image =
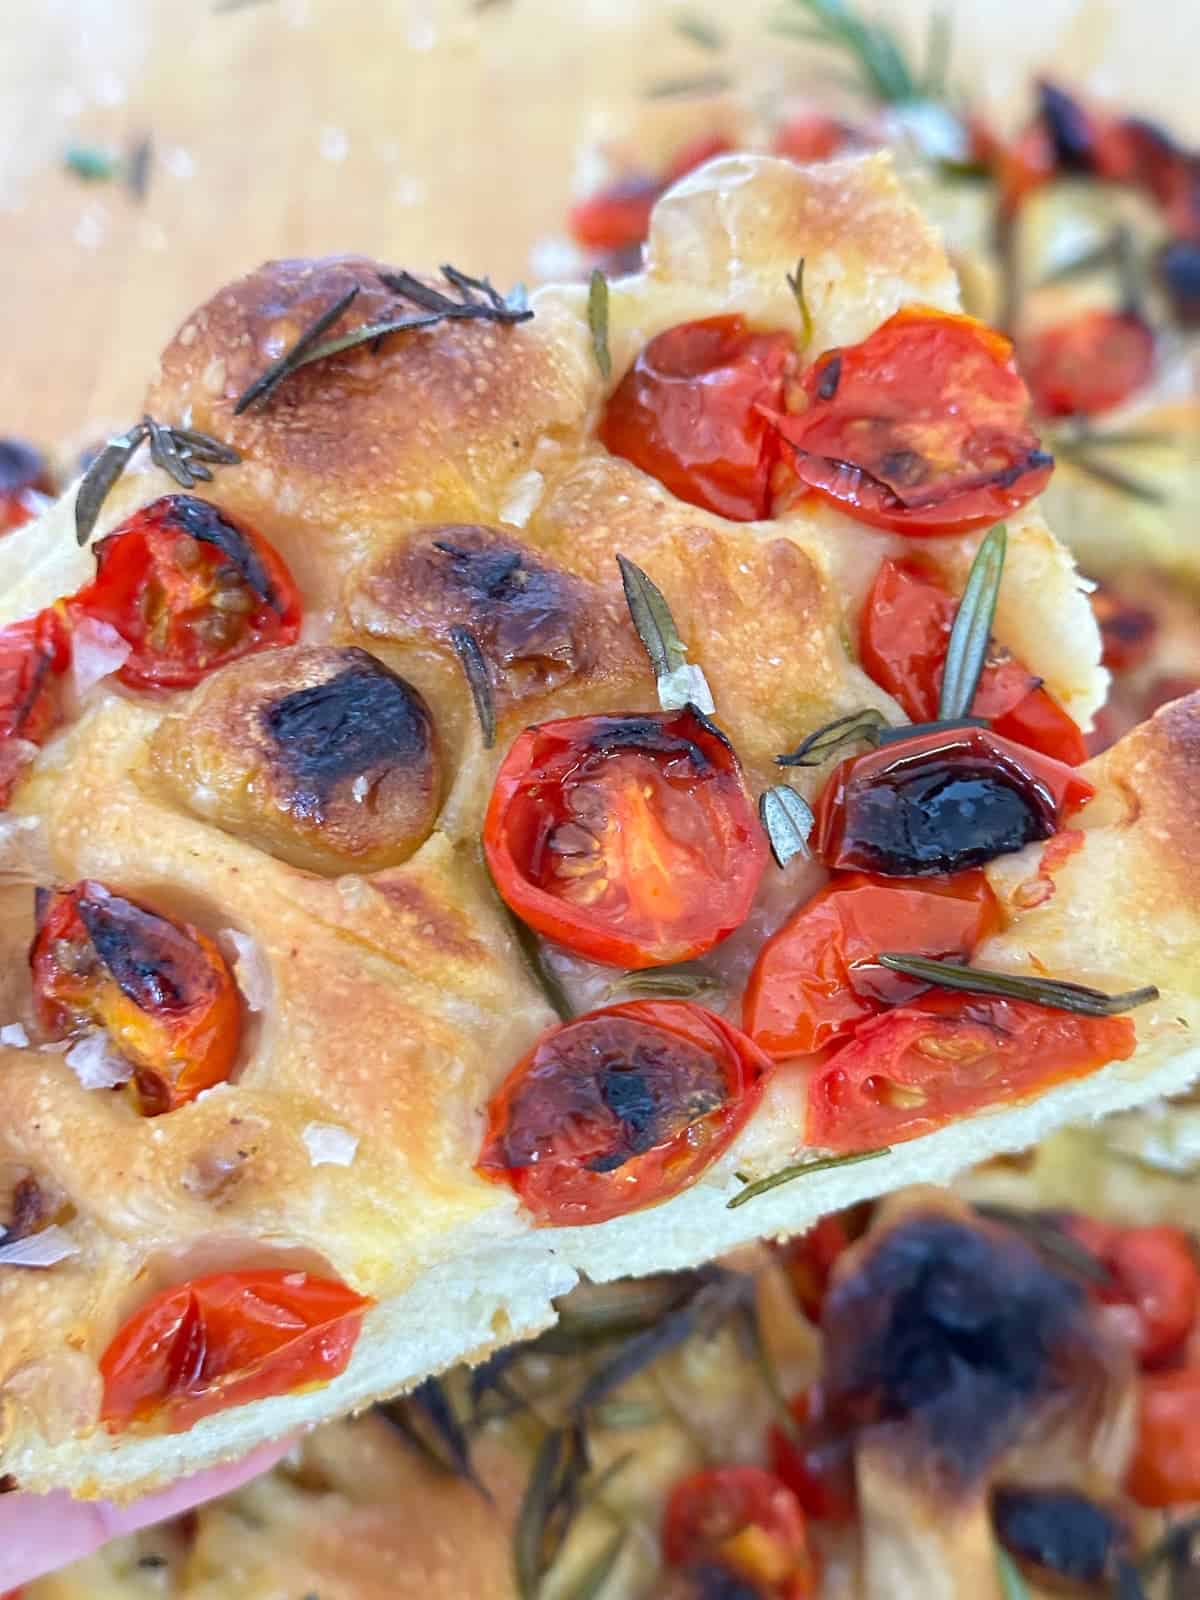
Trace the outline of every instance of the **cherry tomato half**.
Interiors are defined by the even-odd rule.
[[[743,1028],[775,1060],[814,1052],[853,1031],[855,1025],[889,1006],[911,1000],[923,986],[875,964],[881,949],[964,961],[998,921],[995,898],[982,871],[969,871],[953,877],[902,884],[857,873],[836,879],[795,912],[763,946],[749,980],[743,1004]]]
[[[1144,1375],[1139,1382],[1137,1438],[1127,1480],[1128,1491],[1139,1504],[1153,1508],[1200,1501],[1200,1367],[1189,1367],[1174,1371]]]
[[[749,1038],[719,1016],[683,1001],[638,1001],[598,1010],[548,1029],[511,1073],[489,1103],[487,1132],[476,1169],[486,1178],[509,1183],[539,1223],[559,1226],[600,1222],[668,1199],[692,1183],[728,1146],[756,1106],[771,1065]]]
[[[1134,1351],[1142,1367],[1152,1367],[1172,1357],[1185,1342],[1200,1314],[1200,1269],[1185,1231],[1168,1225],[1121,1227],[1090,1216],[1074,1215],[1064,1219],[1064,1226],[1101,1262],[1108,1272],[1108,1282],[1095,1285],[1093,1292],[1101,1303],[1129,1308],[1128,1329]]]
[[[828,160],[836,155],[846,142],[847,128],[834,119],[819,112],[803,111],[793,115],[783,122],[775,132],[771,146],[773,153],[796,162],[804,163]]]
[[[59,681],[70,664],[70,640],[59,609],[52,606],[35,617],[0,628],[0,810],[8,805],[14,787],[35,747],[45,743],[60,719]]]
[[[1135,1027],[1128,1017],[1088,1017],[1046,1008],[1026,1002],[963,994],[937,993],[867,1021],[809,1080],[806,1134],[810,1145],[842,1153],[875,1148],[915,1138],[984,1107],[1018,1103],[1057,1083],[1089,1075],[1107,1062],[1129,1058],[1136,1046]]]
[[[836,1262],[852,1242],[852,1235],[846,1219],[853,1213],[835,1213],[824,1217],[802,1234],[783,1242],[779,1247],[780,1257],[791,1289],[806,1316],[815,1324],[819,1324],[822,1305]]]
[[[212,941],[189,924],[170,920],[87,880],[70,889],[39,895],[37,932],[30,951],[36,1016],[47,1037],[61,1040],[97,1023],[107,1031],[114,1047],[133,1066],[132,1089],[141,1112],[153,1116],[179,1107],[230,1075],[241,1037],[241,1011],[237,987],[228,965]]]
[[[1133,312],[1090,308],[1032,335],[1022,344],[1021,363],[1037,412],[1044,417],[1093,416],[1117,407],[1150,382],[1154,372],[1156,351],[1154,333],[1143,317]]]
[[[104,1387],[100,1417],[114,1434],[139,1424],[151,1424],[168,1433],[186,1431],[199,1419],[230,1407],[326,1384],[346,1369],[360,1332],[363,1313],[370,1301],[338,1282],[301,1272],[276,1269],[220,1273],[199,1278],[155,1294],[122,1326],[99,1360]]]
[[[216,668],[260,649],[294,643],[299,633],[302,605],[294,582],[280,556],[264,539],[197,497],[172,494],[143,508],[95,546],[97,576],[68,603],[73,615],[86,615],[112,625],[133,651],[116,676],[130,688],[190,688]]]
[[[992,525],[1028,502],[1046,486],[1054,464],[1030,426],[1030,396],[1015,366],[1011,341],[974,318],[913,306],[898,311],[862,343],[823,353],[804,374],[800,383],[809,403],[803,411],[771,418],[795,454],[794,471],[802,484],[856,520],[902,534],[921,535],[960,533]]]
[[[32,447],[16,439],[0,439],[0,535],[11,531],[38,516],[47,506],[55,490],[45,459]]]
[[[721,316],[675,326],[650,341],[610,397],[600,428],[600,439],[613,454],[630,460],[680,499],[736,521],[757,520],[770,514],[770,474],[782,450],[767,414],[781,409],[785,382],[795,364],[794,344],[786,333],[752,333],[741,316]]]
[[[774,1424],[768,1434],[768,1458],[771,1471],[792,1490],[806,1515],[813,1520],[843,1525],[853,1520],[856,1510],[856,1490],[853,1467],[853,1438],[849,1432],[840,1435],[820,1419],[820,1388],[815,1385],[795,1396],[789,1404],[798,1437],[791,1436]]]
[[[842,762],[830,775],[817,801],[811,846],[815,855],[831,868],[867,871],[890,877],[920,877],[961,872],[1050,836],[1095,793],[1093,787],[1072,768],[981,729],[969,728],[914,736]]]
[[[544,723],[523,731],[500,767],[486,817],[483,838],[488,864],[499,892],[512,910],[541,934],[592,960],[628,968],[642,968],[692,958],[711,948],[745,921],[765,866],[767,846],[731,747],[716,727],[689,708],[679,712],[580,717]]]
[[[713,1563],[750,1581],[763,1600],[806,1600],[817,1591],[804,1514],[793,1492],[770,1473],[756,1466],[733,1465],[703,1469],[679,1481],[672,1489],[665,1509],[662,1537],[664,1560],[673,1568]]]
[[[631,250],[644,242],[648,234],[653,207],[670,185],[707,161],[733,149],[731,142],[722,135],[701,135],[682,146],[672,158],[660,178],[637,174],[621,178],[594,193],[572,208],[568,217],[568,229],[577,243],[589,251],[618,253]]]
[[[894,696],[914,723],[936,719],[947,647],[959,603],[933,574],[913,561],[887,558],[882,564],[863,612],[860,633],[860,662],[873,680]],[[1087,758],[1086,740],[1075,721],[1057,704],[1025,666],[993,642],[971,709],[973,715],[988,718],[996,734],[1074,766]]]

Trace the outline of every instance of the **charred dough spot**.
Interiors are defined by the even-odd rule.
[[[1117,1560],[1129,1542],[1127,1530],[1110,1510],[1071,1490],[1020,1490],[1000,1488],[993,1498],[993,1517],[997,1536],[1006,1548],[1024,1564],[1072,1582],[1093,1587],[1114,1576]]]

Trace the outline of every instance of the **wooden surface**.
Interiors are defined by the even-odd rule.
[[[529,247],[559,229],[584,144],[628,135],[633,120],[646,120],[645,85],[656,79],[712,71],[716,60],[671,30],[673,7],[654,0],[496,0],[474,13],[466,0],[246,0],[236,9],[214,10],[214,0],[2,0],[0,17],[0,430],[49,443],[80,442],[133,419],[160,347],[187,311],[226,279],[270,256],[360,250],[417,268],[446,259],[504,282],[529,274]],[[1181,130],[1200,138],[1192,69],[1200,54],[1200,4],[1183,0],[954,0],[955,78],[1012,104],[1032,69],[1049,64],[1147,111],[1170,113]],[[763,19],[790,0],[695,0],[688,11],[717,20],[733,39],[729,65],[753,95],[822,87],[828,72],[768,32]],[[148,196],[139,207],[119,183],[87,185],[64,169],[62,153],[71,140],[120,148],[144,132],[153,135],[155,154]],[[648,113],[658,138],[695,111],[672,101]],[[892,0],[916,33],[924,27],[926,0]]]

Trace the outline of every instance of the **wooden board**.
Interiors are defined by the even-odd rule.
[[[269,256],[360,250],[415,267],[447,259],[505,282],[527,273],[530,245],[559,229],[582,142],[626,129],[649,81],[711,70],[715,59],[671,30],[680,7],[653,0],[498,0],[473,13],[467,0],[247,0],[237,9],[215,10],[212,0],[6,0],[0,10],[0,430],[47,442],[82,442],[133,420],[158,351],[184,314],[223,281]],[[1188,71],[1200,54],[1200,5],[1171,0],[961,0],[953,6],[956,80],[983,85],[995,102],[1015,101],[1035,67],[1047,64],[1148,111],[1173,115],[1180,130],[1200,138],[1200,112]],[[690,11],[716,19],[734,40],[730,64],[754,93],[825,84],[828,69],[767,31],[766,15],[797,8],[796,0],[696,1]],[[155,156],[148,196],[139,207],[119,184],[86,185],[63,169],[62,152],[72,139],[121,147],[145,132],[154,136]],[[926,0],[894,0],[893,11],[915,36],[925,27]],[[664,105],[654,115],[667,123],[679,109]]]

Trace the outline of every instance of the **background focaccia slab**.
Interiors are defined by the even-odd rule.
[[[679,502],[593,439],[605,391],[590,350],[582,289],[544,290],[528,325],[442,327],[291,376],[267,404],[234,419],[233,400],[254,374],[352,281],[362,286],[352,317],[370,321],[386,300],[367,262],[339,260],[271,265],[222,291],[177,334],[148,402],[155,413],[228,438],[246,457],[215,480],[210,497],[272,539],[296,573],[308,607],[305,637],[365,645],[412,679],[430,701],[450,781],[436,830],[407,863],[375,875],[320,879],[265,854],[187,808],[162,783],[150,745],[167,705],[99,690],[80,721],[51,743],[18,796],[6,847],[47,852],[46,871],[68,881],[89,875],[210,929],[250,934],[272,981],[271,1001],[251,1022],[238,1079],[164,1119],[141,1120],[124,1098],[83,1091],[58,1053],[7,1051],[0,1076],[0,1169],[48,1175],[72,1203],[81,1256],[43,1274],[11,1269],[0,1275],[0,1466],[33,1488],[64,1483],[82,1493],[129,1492],[367,1401],[543,1325],[579,1269],[597,1279],[698,1261],[756,1234],[797,1229],[822,1212],[915,1179],[941,1179],[990,1152],[1022,1146],[1060,1122],[1184,1087],[1195,1070],[1186,1035],[1196,987],[1186,962],[1157,971],[1163,917],[1143,924],[1138,899],[1122,904],[1109,947],[1096,946],[1088,924],[1112,912],[1111,883],[1081,869],[1126,840],[1130,865],[1157,872],[1175,927],[1195,929],[1196,908],[1177,860],[1188,844],[1198,706],[1177,707],[1126,772],[1115,755],[1102,770],[1114,795],[1172,793],[1170,805],[1100,808],[1070,886],[1076,932],[1053,949],[1066,975],[1125,983],[1159,977],[1169,992],[1139,1017],[1140,1055],[1013,1112],[987,1114],[904,1147],[888,1159],[818,1175],[729,1213],[735,1170],[769,1173],[794,1155],[802,1122],[803,1074],[780,1072],[739,1144],[694,1189],[659,1208],[588,1229],[532,1230],[509,1192],[473,1174],[485,1101],[550,1017],[485,881],[478,832],[495,765],[520,725],[562,713],[650,708],[654,685],[624,615],[613,555],[620,548],[664,588],[757,792],[773,777],[772,758],[821,722],[866,702],[902,717],[850,656],[860,602],[885,553],[918,547],[820,508],[764,524],[733,525]],[[810,169],[741,156],[717,162],[682,184],[658,209],[645,274],[612,286],[610,338],[617,376],[651,335],[685,318],[732,311],[799,332],[799,313],[785,277],[803,255],[816,350],[864,335],[911,300],[954,308],[954,281],[938,242],[897,187],[886,156]],[[279,1398],[207,1419],[181,1437],[111,1437],[96,1431],[97,1358],[120,1321],[154,1288],[212,1267],[266,1259],[325,1266],[377,1300],[349,1370],[324,1391]],[[516,638],[495,752],[484,752],[438,609],[454,600],[414,555],[449,524],[513,542],[554,601],[554,665]],[[997,631],[1084,721],[1103,695],[1098,638],[1070,559],[1031,508],[1013,518]],[[69,500],[0,545],[0,621],[27,614],[87,577],[92,560],[75,548]],[[6,992],[21,1015],[31,895],[23,885],[3,890]],[[337,1123],[360,1137],[351,1167],[311,1166],[302,1133],[311,1121]],[[171,486],[149,470],[127,474],[105,506],[100,533]],[[941,539],[936,557],[962,577],[977,540]],[[801,867],[782,886],[797,901],[820,879]],[[812,794],[823,773],[796,780]]]

